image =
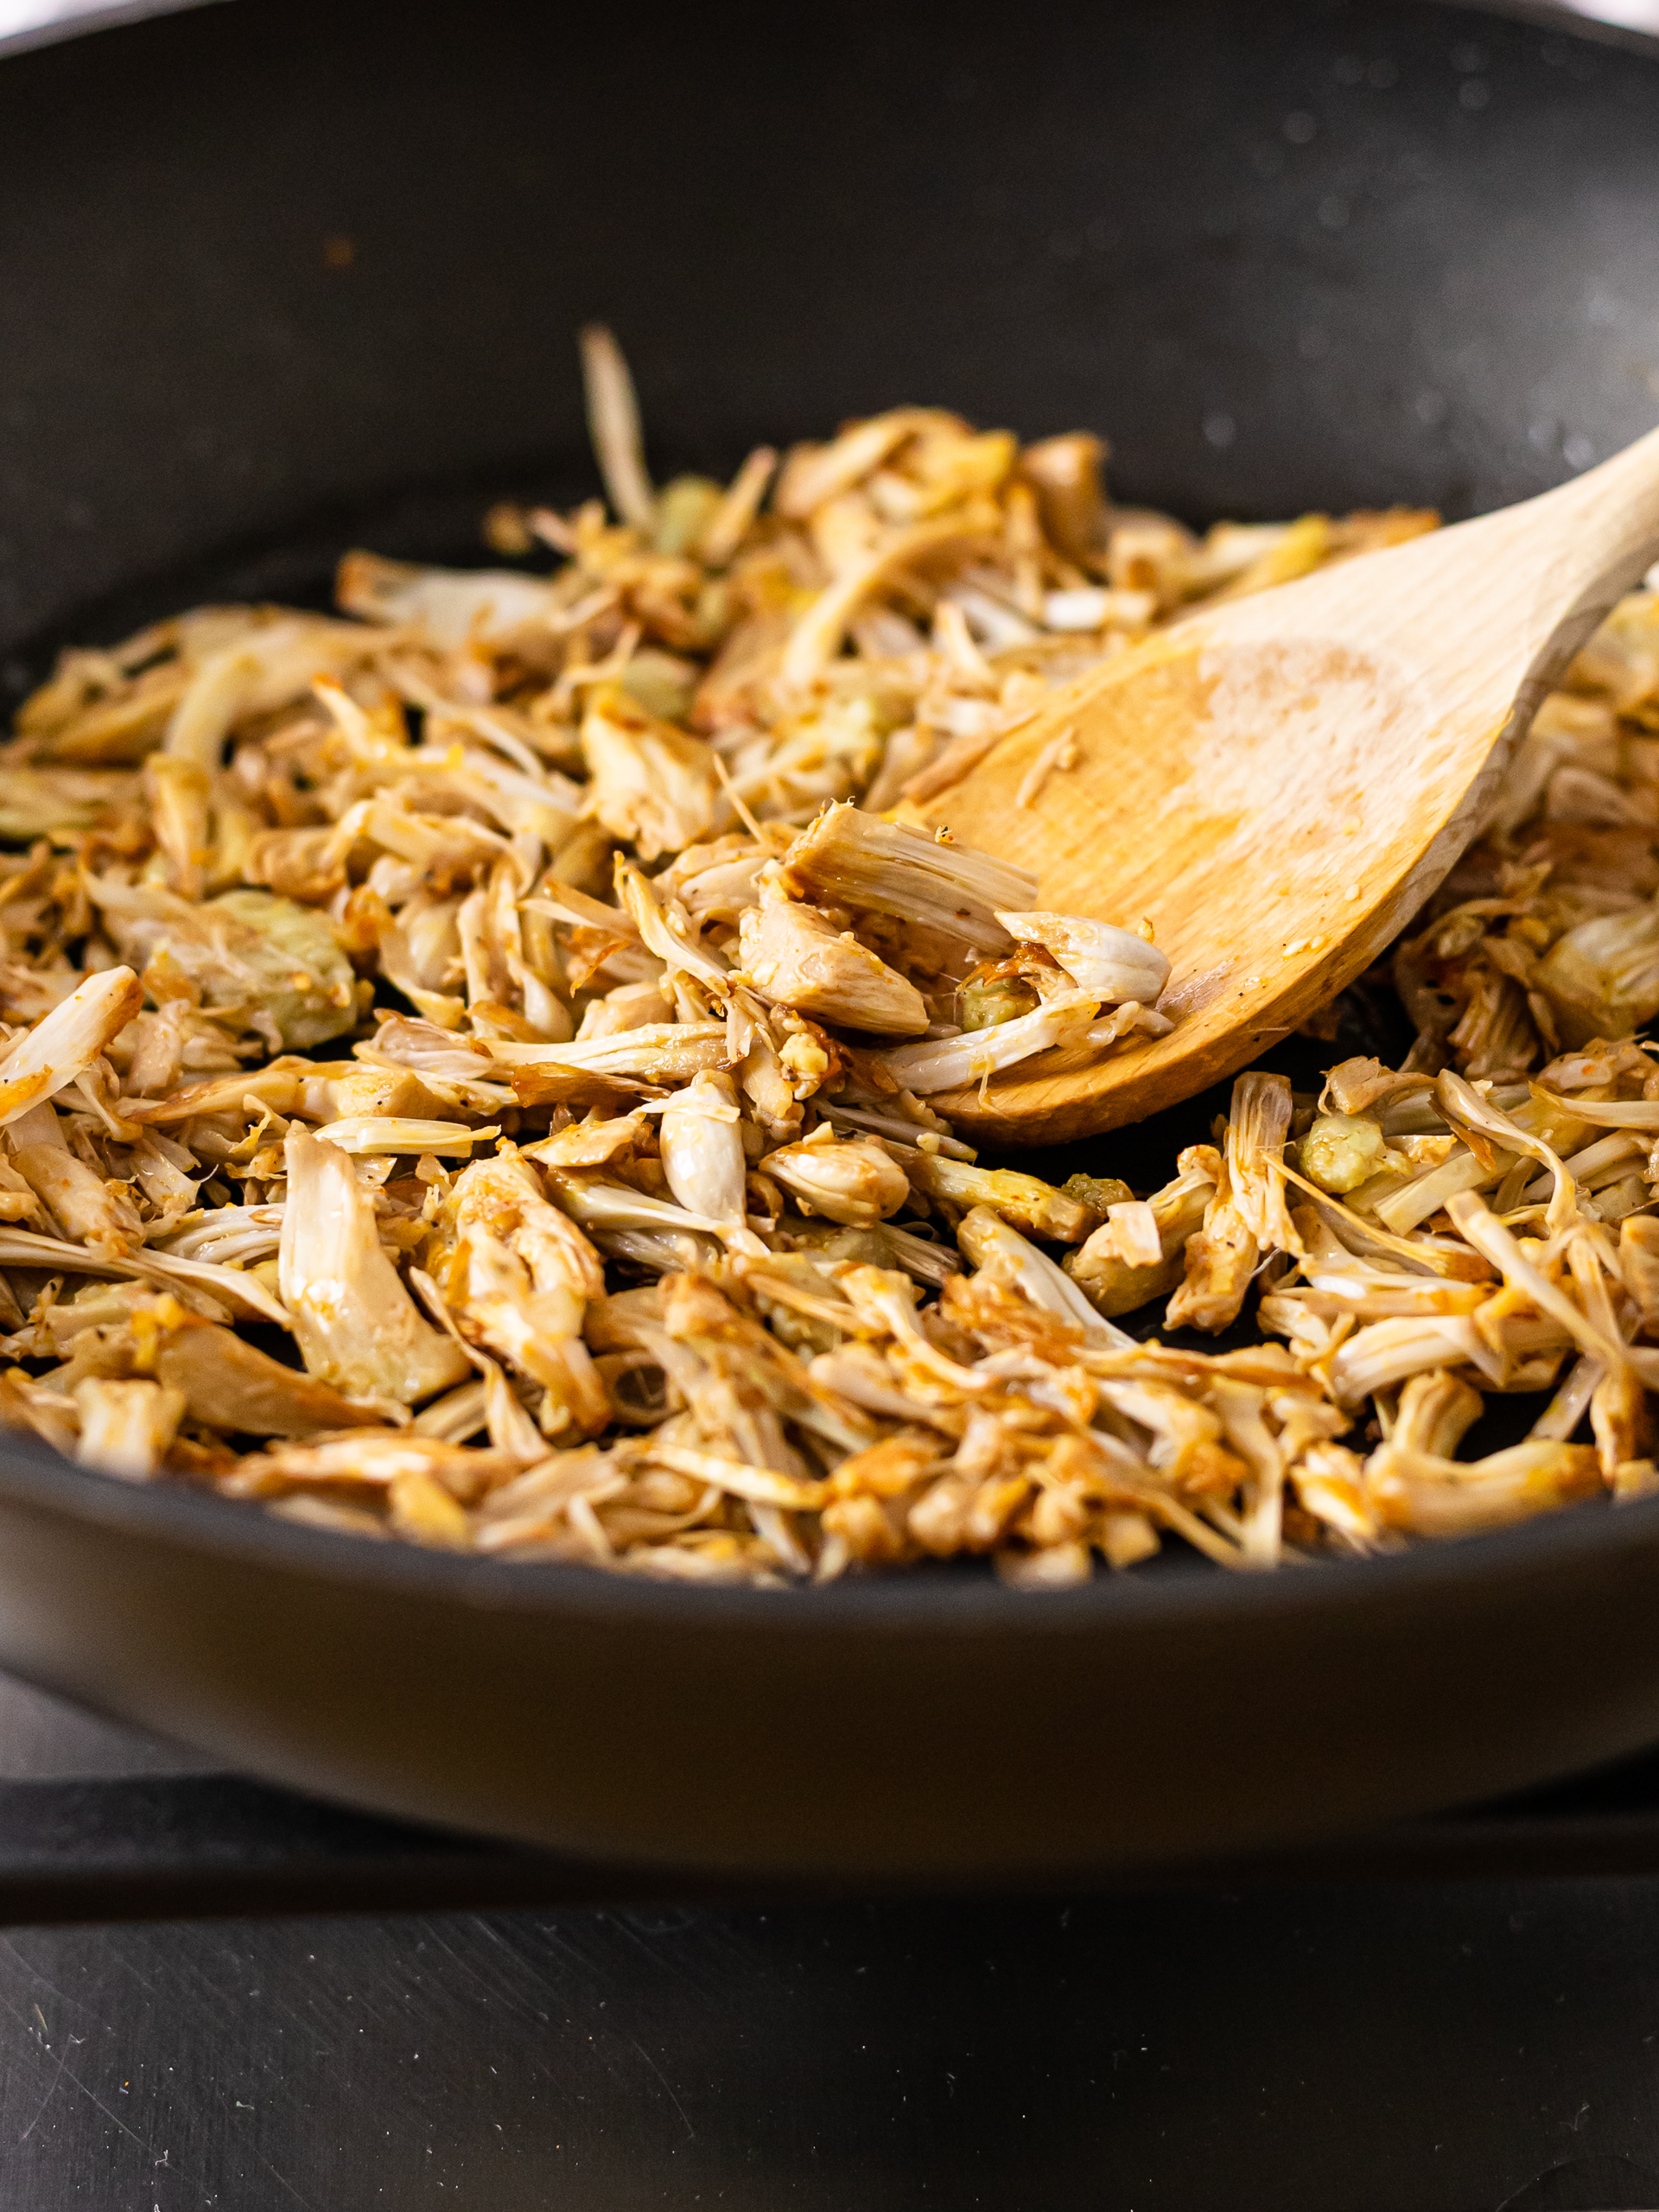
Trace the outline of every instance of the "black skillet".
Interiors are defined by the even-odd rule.
[[[1434,5],[1217,4],[684,10],[658,26],[624,10],[238,0],[10,60],[0,69],[0,648],[17,690],[61,638],[99,638],[206,593],[318,595],[339,547],[475,558],[477,515],[505,491],[571,496],[589,486],[570,341],[585,317],[613,321],[633,358],[658,465],[728,468],[746,448],[900,400],[934,399],[1032,435],[1085,424],[1114,438],[1116,490],[1201,518],[1408,500],[1463,514],[1536,491],[1649,428],[1659,409],[1659,63],[1643,53]],[[949,1573],[788,1594],[690,1590],[337,1540],[182,1491],[124,1486],[8,1439],[0,1452],[0,1662],[284,1782],[384,1808],[622,1858],[732,1870],[948,1879],[1078,1872],[1333,1830],[1562,1773],[1659,1737],[1659,1503],[1582,1510],[1478,1541],[1248,1581],[1179,1564],[1045,1597]],[[1170,1136],[1102,1140],[1101,1168],[1164,1156]]]

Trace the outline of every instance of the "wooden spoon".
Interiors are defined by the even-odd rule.
[[[1023,1070],[930,1102],[985,1141],[1033,1145],[1065,1141],[1140,1118],[1236,1071],[1325,1004],[1385,949],[1471,841],[1535,708],[1590,632],[1659,553],[1659,430],[1603,465],[1540,497],[1191,617],[1083,677],[925,810],[958,837],[1033,871],[1040,907],[1133,925],[1147,915],[1173,969],[1161,1007],[1177,1024],[1169,1035],[1091,1065]],[[1045,748],[1074,731],[1075,766],[1049,773],[1024,806],[1017,797]]]

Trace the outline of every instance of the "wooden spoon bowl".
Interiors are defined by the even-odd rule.
[[[1065,1141],[1143,1117],[1239,1069],[1327,1002],[1386,948],[1471,842],[1537,705],[1592,630],[1659,553],[1659,430],[1591,473],[1536,499],[1192,616],[1083,677],[925,810],[934,823],[1037,874],[1039,906],[1131,925],[1147,916],[1173,969],[1161,1007],[1177,1024],[1170,1034],[1089,1065],[1070,1065],[1062,1051],[930,1103],[988,1142],[1033,1145]],[[1052,771],[1025,805],[1018,795],[1046,747],[1073,732],[1074,766]]]

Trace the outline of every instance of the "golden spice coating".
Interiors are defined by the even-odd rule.
[[[918,815],[1069,680],[1197,603],[1266,588],[1433,526],[1415,511],[1191,531],[1109,500],[1101,441],[1079,432],[1028,446],[938,410],[898,409],[779,456],[760,448],[731,481],[652,481],[626,364],[599,330],[583,334],[590,420],[609,506],[493,512],[489,542],[521,566],[450,570],[348,554],[333,618],[275,607],[206,607],[61,663],[18,715],[0,789],[0,1420],[123,1480],[196,1484],[310,1526],[509,1559],[550,1558],[683,1580],[795,1582],[969,1556],[1034,1592],[1137,1565],[1172,1539],[1236,1569],[1489,1529],[1577,1501],[1649,1493],[1659,1359],[1659,1066],[1637,1033],[1659,1010],[1659,595],[1624,601],[1548,699],[1478,843],[1397,951],[1393,976],[1419,1034],[1403,1068],[1343,1059],[1316,1099],[1268,1071],[1239,1077],[1228,1120],[1146,1192],[1113,1176],[1114,1147],[1065,1183],[976,1159],[928,1097],[1048,1052],[1123,1052],[1167,1027],[1168,963],[1135,924],[1045,912],[1028,875],[932,831]],[[1457,1457],[1491,1397],[1535,1397],[1529,1437],[1479,1459]],[[1138,1334],[1146,1326],[1254,1338],[1224,1351]]]

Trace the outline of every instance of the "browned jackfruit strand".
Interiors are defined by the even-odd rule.
[[[582,340],[604,504],[493,510],[486,534],[519,565],[454,571],[347,555],[333,618],[269,607],[202,607],[111,647],[72,652],[21,710],[0,770],[0,1418],[118,1479],[194,1484],[328,1530],[690,1580],[796,1583],[969,1555],[1034,1590],[1134,1565],[1174,1540],[1241,1569],[1460,1534],[1654,1487],[1649,1393],[1659,1385],[1659,1071],[1638,1033],[1659,1008],[1659,612],[1650,590],[1620,606],[1546,705],[1478,844],[1399,950],[1394,973],[1418,1036],[1402,1069],[1345,1058],[1315,1097],[1261,1070],[1238,1078],[1227,1122],[1147,1191],[1116,1178],[1114,1141],[1068,1182],[979,1161],[931,1102],[1045,1055],[1133,1052],[1166,1028],[1167,962],[1135,920],[1045,912],[1029,875],[938,834],[920,814],[1071,679],[1198,603],[1271,587],[1433,525],[1409,510],[1192,531],[1109,500],[1098,438],[980,432],[944,410],[900,408],[713,480],[652,481],[626,365],[605,332]],[[1489,1396],[1533,1393],[1526,1440],[1473,1462],[1457,1456]],[[1027,777],[1022,805],[1074,765],[1065,732]],[[1254,1342],[1205,1351],[1190,1333],[1236,1329],[1253,1294]]]

